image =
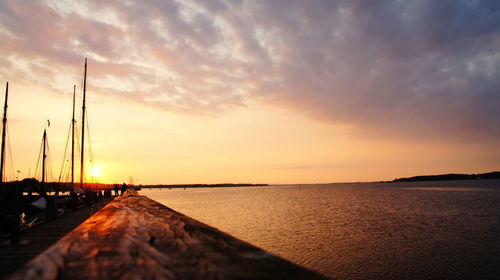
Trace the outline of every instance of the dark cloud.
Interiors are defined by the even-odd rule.
[[[403,135],[500,136],[500,82],[500,5],[498,1],[461,0],[377,1],[285,0],[263,1],[90,1],[77,7],[72,3],[44,1],[4,1],[0,3],[0,34],[2,41],[0,49],[4,55],[0,75],[23,80],[20,73],[32,71],[47,74],[43,79],[49,85],[60,71],[78,71],[82,56],[90,56],[94,72],[99,74],[92,86],[97,93],[117,96],[162,109],[202,114],[212,114],[245,104],[251,99],[286,107],[322,120],[353,125],[366,132]],[[25,79],[37,79],[28,73]],[[22,68],[14,61],[24,61]]]

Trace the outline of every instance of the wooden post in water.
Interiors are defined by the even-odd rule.
[[[5,158],[5,140],[6,136],[7,120],[7,111],[8,105],[7,107],[8,97],[8,90],[9,84],[7,81],[6,86],[5,100],[4,109],[3,119],[2,132],[1,146],[0,173],[0,183],[3,183],[4,181]]]

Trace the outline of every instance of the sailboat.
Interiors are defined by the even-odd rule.
[[[76,123],[75,116],[75,109],[76,89],[76,85],[73,85],[73,97],[72,110],[71,131],[71,194],[73,195],[77,193],[84,193],[83,189],[77,186],[75,186],[74,182],[75,152],[75,127]]]
[[[1,141],[0,168],[0,184],[3,184],[5,179],[4,175],[5,165],[5,141],[6,137],[7,119],[7,111],[8,105],[7,107],[8,98],[8,94],[9,84],[7,81],[6,85],[5,102],[4,107],[4,111],[2,125],[2,137]]]
[[[63,205],[70,206],[70,199],[79,204],[78,193],[84,193],[88,201],[96,195],[88,189],[85,193],[85,130],[86,119],[87,59],[85,59],[84,69],[81,136],[80,176],[79,185],[75,181],[75,165],[76,149],[75,145],[76,133],[75,107],[76,91],[76,86],[73,86],[73,108],[71,124],[71,185],[65,189],[70,191],[70,197],[62,197],[58,195],[61,186],[68,185],[59,183],[48,182],[48,168],[50,167],[47,128],[51,125],[47,119],[47,124],[43,132],[42,143],[38,164],[41,163],[41,184],[35,179],[24,179],[21,186],[28,191],[28,195],[24,199],[30,202],[28,205],[32,206],[29,216],[24,216],[21,220],[21,230],[24,230],[42,222],[47,219],[51,219],[64,213],[64,209],[58,207]],[[7,113],[8,103],[9,84],[7,81],[6,85],[5,98],[2,127],[0,158],[0,200],[9,199],[3,196],[7,192],[10,194],[15,189],[7,188],[5,184],[6,178],[5,174],[6,166]],[[32,190],[40,194],[32,197]],[[92,164],[92,154],[90,151],[90,158]],[[40,209],[37,211],[33,209]],[[21,191],[20,195],[23,196]]]
[[[82,110],[82,117],[81,144],[81,156],[80,161],[81,159],[80,166],[80,180],[79,191],[83,191],[84,189],[84,181],[85,163],[84,159],[85,153],[84,154],[85,148],[84,150],[85,144],[84,138],[85,136],[85,126],[86,104],[86,89],[87,67],[87,58],[85,58],[84,71],[83,91]]]
[[[86,96],[87,64],[87,59],[85,59],[84,69],[83,84],[82,116],[81,125],[81,146],[77,147],[77,129],[77,122],[75,118],[76,108],[76,85],[73,85],[72,115],[68,137],[72,141],[67,141],[66,147],[60,173],[59,178],[59,183],[65,182],[71,194],[81,194],[85,193],[85,135],[86,113]],[[75,174],[77,153],[78,147],[80,150],[80,176],[78,184]],[[69,160],[66,153],[68,149],[68,144],[71,144]]]
[[[42,191],[47,191],[43,188],[45,187],[47,170],[47,162],[46,164],[47,158],[48,143],[47,136],[47,128],[50,127],[50,122],[51,121],[47,120],[47,126],[44,130],[42,140],[42,173],[41,177]]]

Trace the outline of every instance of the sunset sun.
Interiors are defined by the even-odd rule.
[[[99,166],[92,166],[91,169],[91,176],[95,178],[99,178],[101,176],[101,172],[102,168]]]

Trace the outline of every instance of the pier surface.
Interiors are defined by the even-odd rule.
[[[140,196],[132,191],[127,191],[126,196],[117,198],[11,276],[9,279],[325,279],[321,276],[273,255],[175,211],[144,196]]]
[[[5,279],[8,275],[21,267],[55,243],[61,238],[86,220],[108,203],[110,202],[111,198],[104,198],[104,199],[94,203],[90,206],[86,206],[73,212],[67,212],[54,220],[46,222],[28,230],[21,232],[21,240],[29,241],[28,245],[12,245],[0,247],[0,279]]]

